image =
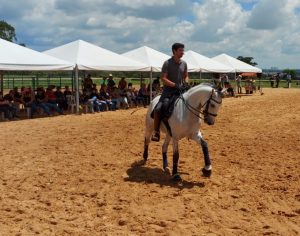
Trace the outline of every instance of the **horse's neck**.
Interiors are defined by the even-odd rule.
[[[190,105],[195,108],[200,109],[200,107],[204,105],[207,100],[208,99],[212,89],[210,87],[206,86],[198,86],[193,88],[187,92],[185,98],[189,104]]]

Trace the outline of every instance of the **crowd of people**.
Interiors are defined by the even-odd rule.
[[[122,77],[118,84],[114,81],[112,74],[109,74],[108,78],[104,77],[101,82],[99,89],[92,79],[90,74],[82,81],[82,92],[79,93],[79,103],[81,107],[86,107],[88,112],[114,111],[120,109],[127,109],[131,107],[135,107],[140,105],[146,107],[150,102],[150,86],[142,82],[139,89],[135,88],[132,83],[127,83],[125,77]],[[58,86],[49,85],[46,89],[41,86],[34,90],[30,87],[21,87],[20,92],[17,86],[4,96],[0,96],[0,113],[4,114],[4,120],[14,120],[20,118],[20,108],[27,110],[27,114],[29,118],[33,118],[36,115],[43,113],[51,117],[55,112],[61,115],[65,114],[69,110],[71,103],[75,101],[75,94],[70,90],[69,86],[65,86],[64,91]],[[152,96],[154,97],[160,93],[160,85],[159,76],[152,82]]]
[[[90,112],[98,112],[110,110],[113,111],[120,109],[127,109],[131,107],[135,107],[142,104],[145,108],[150,102],[150,85],[147,86],[146,84],[142,82],[139,89],[135,88],[132,83],[127,83],[125,77],[122,77],[118,84],[114,81],[112,74],[109,74],[108,78],[104,77],[100,85],[100,88],[98,89],[96,84],[92,80],[90,74],[83,80],[82,85],[83,88],[79,101],[81,105],[87,106]],[[160,91],[160,86],[159,77],[153,81],[152,86],[152,96],[155,97]]]

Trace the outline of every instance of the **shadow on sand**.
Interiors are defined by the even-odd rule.
[[[176,182],[172,180],[170,175],[166,173],[160,168],[153,168],[145,166],[145,162],[142,160],[139,161],[135,161],[127,171],[127,173],[128,177],[124,178],[125,181],[141,183],[149,183],[149,184],[153,183],[158,184],[161,186],[168,186],[177,188],[182,189],[186,188],[190,189],[194,187],[201,187],[202,189],[206,185],[202,182],[192,182],[184,180],[180,181],[181,182]]]

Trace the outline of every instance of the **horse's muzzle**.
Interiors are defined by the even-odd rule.
[[[204,119],[204,122],[209,125],[214,125],[215,122],[214,119],[208,118],[208,117]]]

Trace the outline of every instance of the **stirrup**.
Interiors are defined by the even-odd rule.
[[[152,136],[151,139],[152,141],[159,142],[160,140],[160,133],[156,131],[155,131]]]

